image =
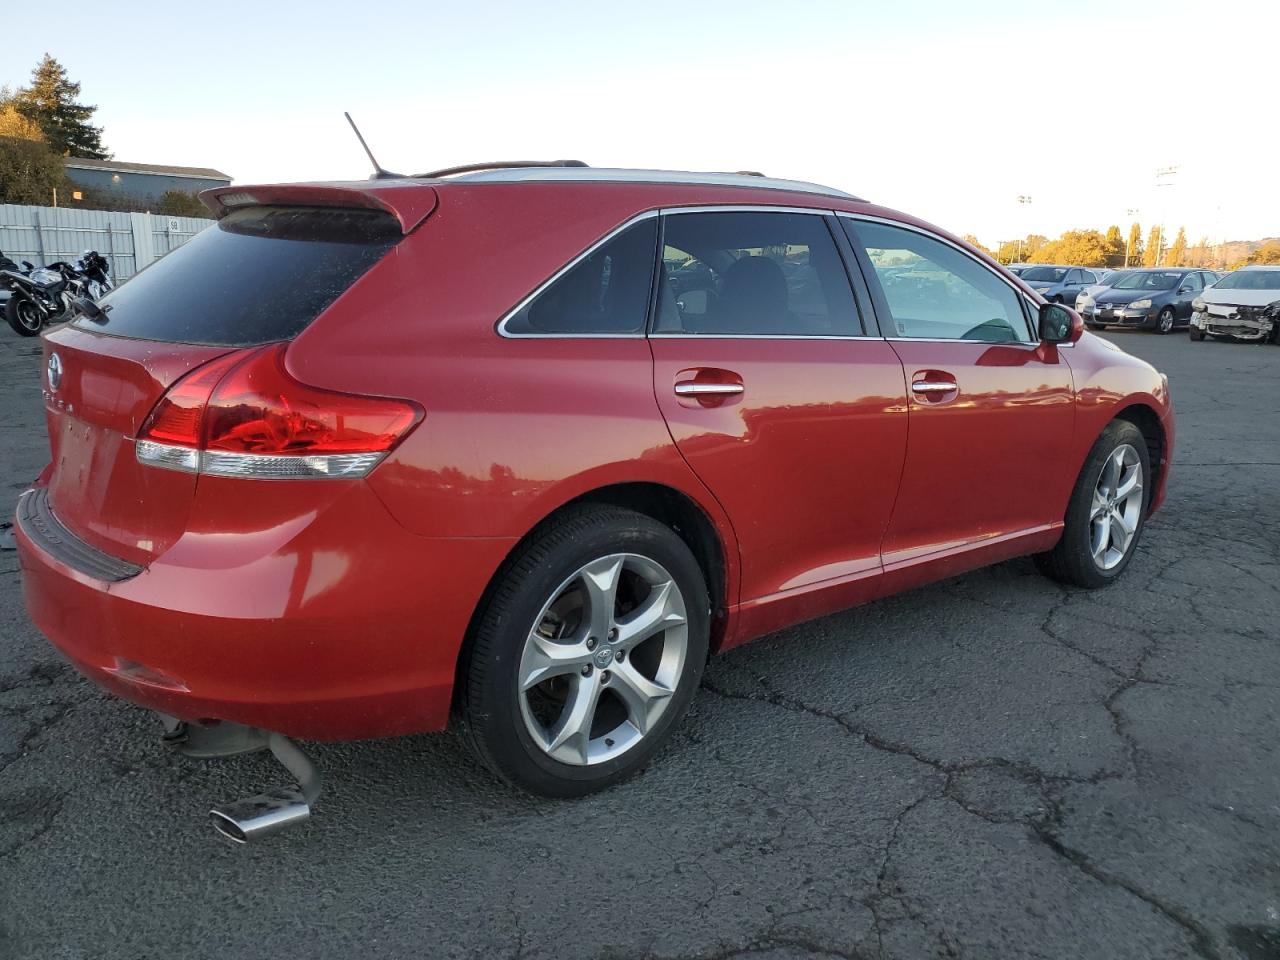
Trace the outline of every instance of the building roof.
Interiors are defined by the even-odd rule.
[[[233,178],[215,169],[125,162],[121,161],[68,157],[63,159],[65,167],[73,169],[100,170],[110,172],[149,175],[157,175],[225,181],[229,182]]]

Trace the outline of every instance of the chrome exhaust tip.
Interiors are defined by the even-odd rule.
[[[226,804],[215,806],[209,812],[214,829],[224,837],[241,844],[267,836],[308,819],[311,814],[310,805],[300,790],[280,789]]]

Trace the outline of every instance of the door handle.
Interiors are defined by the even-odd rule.
[[[677,396],[684,397],[716,397],[742,394],[744,390],[744,385],[740,383],[724,383],[693,381],[682,381],[675,384],[674,391]]]
[[[925,394],[940,394],[958,391],[958,384],[954,381],[930,380],[917,380],[912,382],[912,391],[916,393]]]

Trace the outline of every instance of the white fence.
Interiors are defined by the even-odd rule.
[[[121,281],[177,247],[214,222],[210,219],[62,208],[0,204],[0,251],[16,262],[27,260],[39,265],[61,260],[73,262],[87,249],[95,249],[109,260],[114,280]]]

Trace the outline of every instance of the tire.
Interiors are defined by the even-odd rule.
[[[9,298],[5,307],[5,313],[8,323],[15,332],[22,336],[30,337],[39,335],[41,329],[43,325],[43,320],[37,307],[29,298],[13,293]]]
[[[1190,340],[1199,342],[1205,339],[1205,331],[1195,326],[1191,326],[1188,328]]]
[[[1063,536],[1054,549],[1036,557],[1037,564],[1046,575],[1062,582],[1091,589],[1106,586],[1119,577],[1131,560],[1145,524],[1151,489],[1151,468],[1145,439],[1137,427],[1127,421],[1117,420],[1108,425],[1091,449],[1076,483],[1067,507]],[[1120,489],[1124,489],[1131,468],[1137,466],[1139,487],[1118,501],[1120,520],[1113,524],[1110,512],[1095,520],[1094,514],[1099,502],[1106,503],[1109,499],[1104,493],[1109,481],[1104,471],[1114,463],[1123,464],[1117,472]],[[1132,530],[1122,548],[1114,542],[1117,522],[1123,535],[1126,526],[1131,525]]]
[[[708,653],[710,605],[703,573],[688,546],[669,528],[642,514],[611,506],[586,505],[561,513],[535,532],[496,575],[473,623],[459,676],[457,716],[462,733],[479,759],[504,781],[541,795],[562,798],[581,796],[617,783],[640,771],[682,718],[699,684]],[[627,617],[647,609],[651,625],[660,624],[648,638],[630,642]],[[592,597],[613,597],[594,609]],[[571,722],[589,712],[586,724]]]
[[[1157,318],[1156,329],[1159,334],[1166,335],[1170,333],[1173,329],[1175,321],[1175,314],[1173,308],[1169,307],[1165,307],[1160,312]]]
[[[1086,325],[1090,330],[1095,331],[1100,331],[1105,329],[1107,325],[1103,324],[1090,322],[1087,322]]]

